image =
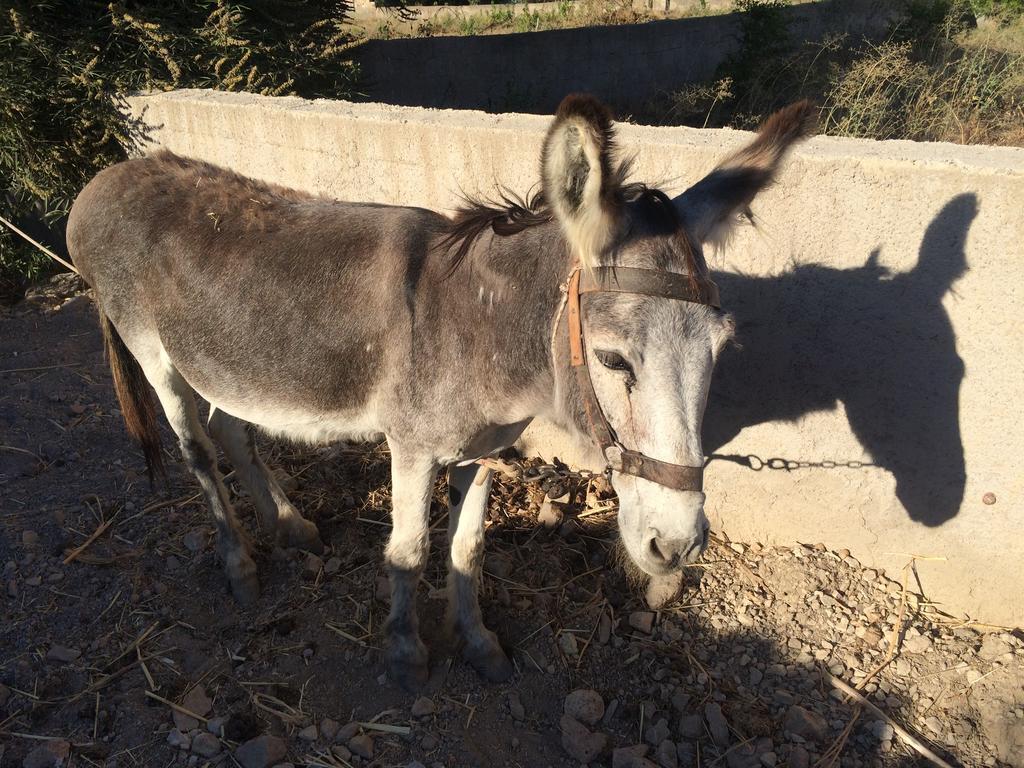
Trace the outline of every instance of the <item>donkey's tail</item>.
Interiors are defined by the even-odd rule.
[[[100,310],[99,315],[106,351],[111,370],[115,390],[129,434],[141,445],[145,457],[149,479],[152,485],[155,473],[162,477],[166,476],[163,462],[156,410],[151,389],[140,365],[128,349],[108,317]]]

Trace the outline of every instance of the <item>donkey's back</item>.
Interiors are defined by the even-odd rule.
[[[320,438],[332,414],[350,422],[353,432],[375,431],[365,415],[376,382],[401,360],[393,343],[411,320],[402,293],[417,276],[444,218],[422,209],[338,202],[255,181],[207,164],[164,153],[115,165],[99,174],[77,198],[69,219],[68,241],[75,263],[95,290],[99,306],[143,368],[169,363],[206,399],[244,420],[299,437]]]

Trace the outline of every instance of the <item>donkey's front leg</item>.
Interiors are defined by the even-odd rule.
[[[493,474],[489,469],[474,464],[464,467],[452,466],[449,471],[449,531],[450,553],[448,581],[448,618],[450,625],[462,642],[462,656],[484,677],[493,681],[506,681],[513,673],[513,667],[493,632],[484,626],[478,600],[479,581],[484,551],[484,523]]]
[[[428,518],[431,497],[438,467],[433,460],[415,451],[407,451],[392,443],[392,532],[385,551],[386,561],[390,570],[391,608],[385,628],[387,647],[386,660],[390,677],[406,690],[414,690],[426,683],[428,672],[428,652],[419,635],[416,605],[416,589],[429,552]]]

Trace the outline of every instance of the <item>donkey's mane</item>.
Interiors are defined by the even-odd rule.
[[[541,189],[536,189],[524,197],[499,186],[493,198],[466,196],[447,224],[438,246],[449,254],[448,275],[453,274],[470,253],[475,242],[489,228],[497,236],[510,236],[553,220],[554,214]],[[621,184],[617,192],[621,203],[641,203],[644,207],[648,224],[664,234],[685,233],[681,220],[669,197],[662,190],[637,182]],[[692,275],[697,272],[691,248],[687,248],[687,266]]]

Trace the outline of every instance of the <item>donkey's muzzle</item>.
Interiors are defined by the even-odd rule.
[[[669,539],[655,535],[648,541],[648,555],[652,563],[666,572],[673,571],[685,564],[690,564],[696,562],[706,548],[708,540],[708,525],[705,521],[699,534],[687,539]]]

